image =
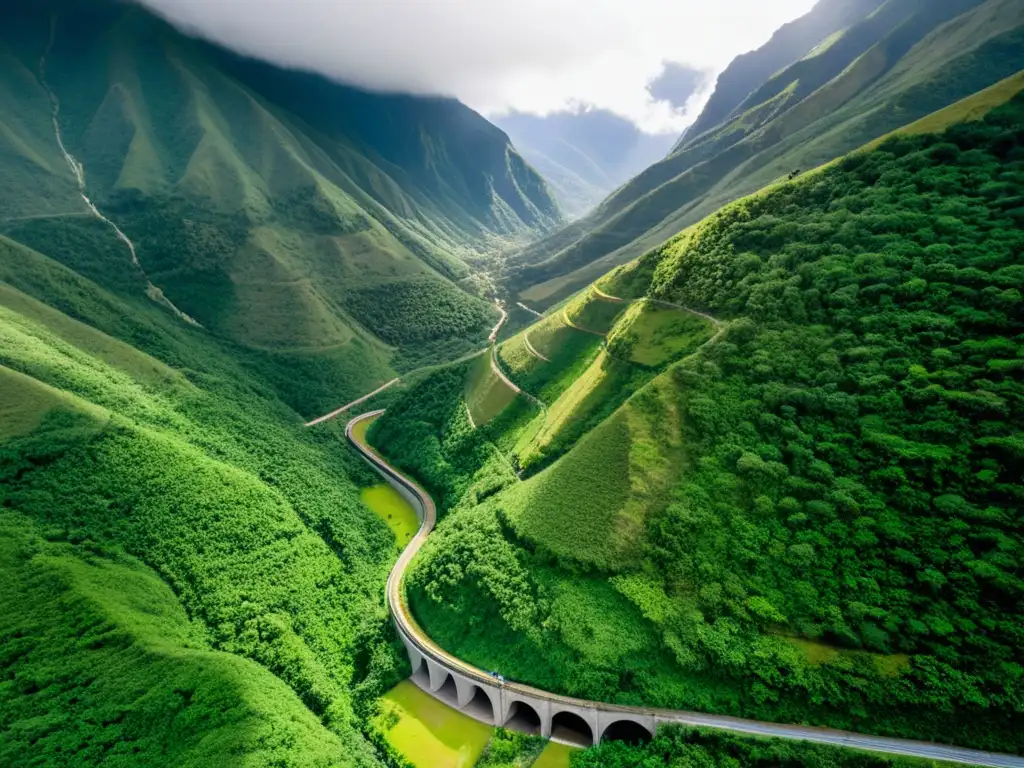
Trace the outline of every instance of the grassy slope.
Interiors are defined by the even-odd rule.
[[[706,308],[723,317],[751,314],[758,324],[739,321],[718,345],[657,377],[546,470],[477,504],[467,500],[437,531],[410,577],[410,600],[431,635],[462,656],[512,677],[578,695],[819,722],[1019,751],[1017,679],[996,661],[1012,644],[1021,530],[1007,510],[1019,496],[1019,397],[1011,381],[1020,364],[1020,271],[1011,254],[1020,247],[1013,222],[1019,218],[1020,98],[985,127],[954,127],[950,138],[902,138],[736,204],[653,253],[601,280],[601,290],[630,298],[645,286],[664,298]],[[976,119],[1000,101],[989,92],[909,129],[908,135],[967,116]],[[923,248],[920,282],[901,274],[903,248]],[[844,194],[872,232],[836,224]],[[963,538],[948,539],[945,525],[1003,544],[966,551]],[[911,405],[902,407],[886,393],[885,381],[908,372],[913,376],[898,395]],[[891,229],[903,220],[931,222],[935,233],[911,227],[913,245]],[[955,461],[948,477],[931,474],[923,464]],[[968,147],[983,130],[987,149],[958,152],[951,140]],[[839,278],[822,304],[812,283]],[[836,364],[846,368],[849,385],[835,390]],[[835,253],[804,263],[802,254],[818,253],[832,242]],[[902,349],[880,356],[886,332]],[[802,230],[797,238],[776,209],[781,207]],[[930,195],[931,214],[922,211],[914,195]],[[915,302],[942,303],[935,318]],[[846,313],[850,306],[866,306],[859,322]],[[931,321],[948,329],[937,337],[927,331]],[[796,283],[808,291],[794,304]],[[947,404],[925,404],[930,392]],[[846,406],[856,397],[861,418]],[[463,574],[439,584],[438,574]],[[898,274],[874,274],[884,264]]]
[[[256,754],[293,763],[376,764],[353,715],[353,685],[370,677],[359,707],[390,677],[381,655],[372,673],[367,663],[384,618],[379,594],[394,545],[386,526],[360,502],[357,481],[371,481],[331,428],[321,435],[301,431],[300,419],[274,396],[257,361],[237,356],[199,330],[187,328],[144,300],[121,299],[39,254],[0,239],[0,369],[4,395],[0,415],[0,457],[6,525],[29,540],[41,533],[53,545],[18,547],[15,587],[31,591],[29,558],[53,546],[70,592],[35,593],[39,614],[19,625],[5,617],[3,633],[21,626],[39,650],[33,655],[7,657],[15,682],[3,689],[7,749],[13,750],[49,717],[40,745],[66,744],[100,720],[113,724],[81,749],[130,750],[136,740],[146,756],[164,744],[184,762],[247,760]],[[61,617],[56,600],[72,605],[94,597],[100,613],[82,614],[83,628],[102,619],[123,642],[79,646],[75,669],[92,669],[93,693],[66,707],[48,668],[47,653],[60,647],[74,614]],[[108,616],[109,590],[79,587],[78,579],[107,581],[108,566],[88,565],[90,548],[121,567],[116,578],[152,592],[155,576],[120,553],[131,553],[174,589],[177,610],[194,617],[191,630],[172,616],[157,627],[134,609]],[[226,708],[196,724],[165,716],[191,690],[194,712]],[[133,702],[128,675],[148,681],[149,697]],[[193,652],[180,645],[184,637],[197,637]],[[34,685],[47,692],[47,699],[30,695]],[[126,673],[123,658],[137,665]]]
[[[474,425],[483,427],[496,417],[517,398],[517,393],[495,374],[491,365],[491,357],[488,352],[475,359],[467,376],[465,401]]]
[[[244,61],[182,36],[140,9],[84,0],[57,5],[55,44],[47,60],[47,78],[61,100],[61,123],[67,144],[84,165],[90,197],[133,238],[148,277],[210,332],[243,346],[278,369],[280,382],[300,371],[303,391],[282,385],[279,390],[308,416],[367,390],[404,368],[460,355],[483,341],[495,315],[493,305],[456,287],[471,272],[463,257],[478,258],[502,240],[527,236],[557,221],[557,209],[541,182],[508,145],[505,136],[457,102],[367,95],[306,76]],[[35,9],[5,9],[0,49],[2,123],[0,127],[1,234],[48,254],[115,292],[137,296],[146,285],[142,275],[129,264],[127,250],[85,212],[52,132],[49,99],[39,79],[39,62],[50,34],[47,3]],[[394,120],[400,135],[381,127]]]
[[[747,124],[738,116],[740,130],[721,129],[729,138],[724,144],[707,139],[684,148],[645,172],[606,201],[592,216],[526,249],[522,261],[539,266],[527,269],[516,285],[536,284],[521,293],[526,300],[543,306],[595,279],[609,269],[643,253],[724,204],[768,184],[795,169],[815,167],[1013,74],[1024,66],[1020,42],[1024,21],[1018,4],[1007,0],[990,0],[929,33],[929,27],[946,17],[918,8],[904,23],[879,29],[880,41],[858,57],[856,47],[849,48],[849,66],[834,78],[763,123],[763,115]]]
[[[711,325],[709,321],[679,309],[655,304],[649,301],[640,301],[631,306],[609,334],[608,343],[610,353],[619,359],[650,368],[659,368],[694,349],[710,337]]]
[[[79,546],[48,541],[20,515],[5,511],[0,519],[0,573],[6,586],[0,604],[0,632],[5,650],[2,662],[7,683],[1,687],[0,758],[8,766],[36,764],[40,761],[72,765],[117,764],[194,766],[275,763],[299,766],[354,765],[341,738],[329,731],[284,683],[258,664],[231,654],[212,650],[203,628],[191,622],[178,599],[149,567],[94,543]]]

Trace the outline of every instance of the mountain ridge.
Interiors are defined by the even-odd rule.
[[[813,167],[1013,74],[1024,65],[1020,44],[1024,17],[1018,4],[1001,0],[943,0],[941,7],[923,6],[916,0],[888,0],[883,8],[902,10],[905,23],[883,30],[883,37],[860,56],[854,46],[846,58],[855,58],[837,76],[777,114],[763,111],[771,108],[772,98],[714,131],[706,132],[645,171],[604,201],[591,215],[527,247],[513,257],[509,272],[509,284],[531,303],[549,304],[619,263],[635,257],[716,208],[792,172]],[[798,63],[774,77],[783,79]],[[841,69],[842,60],[832,63],[832,72]],[[941,62],[932,54],[942,50]],[[784,98],[790,92],[776,89]]]

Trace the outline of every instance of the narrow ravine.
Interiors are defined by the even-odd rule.
[[[164,294],[161,289],[152,283],[139,261],[133,242],[116,224],[104,215],[90,199],[87,193],[84,166],[69,151],[64,141],[60,125],[60,102],[54,90],[50,87],[46,74],[47,61],[55,43],[57,18],[52,16],[51,20],[49,41],[39,62],[40,83],[46,92],[51,104],[51,113],[54,132],[57,144],[78,185],[80,196],[93,216],[111,228],[119,240],[127,247],[132,265],[145,280],[147,297],[168,309],[180,319],[193,326],[200,327],[199,323],[175,306]]]

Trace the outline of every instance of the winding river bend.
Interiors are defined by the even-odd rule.
[[[685,711],[623,706],[562,696],[517,683],[502,680],[455,657],[436,645],[413,618],[404,595],[403,580],[409,565],[426,541],[436,522],[436,507],[428,492],[389,464],[365,442],[365,427],[384,412],[380,409],[353,418],[346,427],[346,436],[367,461],[416,508],[421,523],[418,532],[403,551],[387,579],[387,601],[397,630],[408,652],[418,685],[442,702],[493,725],[507,725],[516,718],[524,705],[540,715],[540,732],[550,737],[559,717],[571,716],[585,723],[596,741],[622,723],[637,725],[651,734],[663,722],[725,730],[754,736],[782,738],[913,757],[1000,768],[1024,768],[1024,757],[963,748],[927,742],[893,738],[808,726],[782,724]],[[481,692],[491,706],[482,708],[476,703]]]

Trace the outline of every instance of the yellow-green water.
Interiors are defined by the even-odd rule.
[[[419,522],[415,511],[408,501],[404,498],[391,486],[387,484],[381,484],[361,490],[361,498],[364,503],[387,523],[394,534],[399,548],[404,548],[415,534],[419,527]]]
[[[390,743],[417,768],[472,768],[484,750],[493,730],[488,726],[448,707],[422,691],[407,679],[395,687],[382,698],[380,715],[377,720],[378,727],[385,733]]]
[[[575,748],[559,743],[549,742],[542,753],[534,763],[531,768],[569,768],[570,764],[570,757]]]
[[[366,444],[366,438],[367,432],[371,424],[375,421],[377,417],[362,420],[355,425],[352,430],[353,436],[358,443]]]

